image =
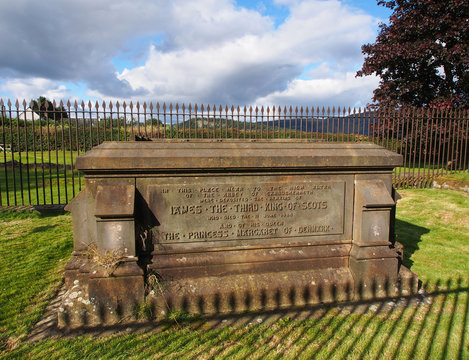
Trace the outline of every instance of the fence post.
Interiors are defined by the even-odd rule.
[[[6,117],[6,113],[4,104],[3,99],[0,99],[0,108],[1,120],[3,147],[4,168],[5,178],[5,187],[6,193],[5,191],[6,203],[8,207],[9,205],[9,198],[8,177],[7,163],[6,154],[7,149],[6,142],[5,125]],[[0,205],[4,206],[3,205],[3,201],[1,193],[2,189],[0,187]],[[11,124],[11,120],[10,118],[10,122]]]

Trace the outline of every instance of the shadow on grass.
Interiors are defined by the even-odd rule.
[[[31,230],[31,233],[34,233],[43,232],[53,228],[57,227],[57,224],[53,224],[55,225],[49,225],[37,227]]]
[[[450,279],[429,284],[424,282],[422,290],[416,295],[343,302],[339,304],[321,304],[294,309],[279,309],[238,314],[219,314],[201,317],[192,317],[182,313],[157,322],[143,321],[126,324],[64,331],[56,328],[41,337],[35,334],[35,340],[55,336],[59,338],[48,342],[51,349],[57,347],[64,337],[66,346],[77,347],[85,339],[80,337],[73,341],[74,336],[87,335],[106,336],[110,334],[136,332],[136,341],[147,341],[149,336],[161,355],[177,354],[193,358],[203,357],[238,358],[264,357],[279,359],[286,357],[327,358],[342,359],[353,353],[358,358],[412,358],[425,359],[429,357],[463,359],[467,354],[467,339],[469,292],[468,279]],[[106,349],[101,341],[89,355],[99,357]],[[33,342],[27,342],[18,348],[19,354],[35,346]],[[174,343],[159,344],[169,337],[174,338]],[[86,341],[94,342],[93,336]]]
[[[402,220],[396,219],[395,222],[395,230],[398,243],[399,241],[404,247],[404,252],[403,265],[410,269],[413,264],[412,255],[419,249],[419,245],[418,245],[421,240],[422,235],[427,234],[430,230]]]
[[[468,320],[469,286],[460,279],[450,279],[433,284],[423,283],[423,289],[429,289],[416,295],[394,298],[362,300],[336,304],[321,305],[306,307],[300,310],[278,310],[227,316],[212,316],[205,319],[212,329],[234,326],[255,329],[257,324],[264,324],[261,331],[248,330],[228,339],[228,343],[237,343],[245,345],[227,350],[215,333],[207,339],[211,346],[201,346],[193,355],[200,356],[210,351],[210,357],[219,355],[223,358],[240,357],[247,358],[260,356],[279,359],[301,354],[311,358],[344,358],[353,353],[360,359],[366,354],[374,358],[420,358],[425,359],[434,356],[438,358],[464,358]],[[219,346],[218,352],[211,351],[212,346]]]

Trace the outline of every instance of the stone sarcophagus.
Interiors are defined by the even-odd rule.
[[[402,249],[396,245],[394,237],[395,194],[392,187],[392,169],[402,163],[402,157],[373,144],[343,144],[306,141],[155,140],[135,142],[106,142],[78,158],[76,166],[85,174],[85,189],[67,206],[72,213],[74,232],[74,253],[66,268],[65,281],[68,290],[59,312],[59,325],[67,326],[118,322],[138,316],[138,307],[145,303],[156,318],[173,309],[208,314],[295,307],[323,302],[350,300],[372,296],[381,297],[415,291],[416,277],[401,265]]]

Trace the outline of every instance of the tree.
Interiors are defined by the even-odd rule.
[[[358,77],[375,74],[381,78],[379,86],[374,92],[373,100],[379,105],[416,106],[432,106],[445,107],[462,105],[468,108],[469,80],[469,0],[397,0],[389,1],[379,0],[378,4],[389,8],[393,11],[388,24],[380,24],[380,30],[375,43],[362,45],[362,52],[365,56],[363,67],[356,73]]]
[[[40,115],[41,119],[49,118],[50,119],[55,119],[55,121],[60,121],[60,119],[64,119],[68,118],[68,114],[64,108],[59,106],[60,107],[54,107],[54,104],[43,96],[41,96],[36,100],[32,100],[30,106],[32,110]]]
[[[154,126],[163,126],[163,122],[159,119],[153,118],[150,120],[150,123]]]

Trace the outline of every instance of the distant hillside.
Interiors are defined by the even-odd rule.
[[[268,123],[268,127],[285,128],[292,130],[300,130],[308,132],[319,132],[338,133],[368,135],[370,122],[374,121],[373,112],[365,112],[367,113],[352,114],[348,116],[337,116],[311,119],[311,118],[304,119],[292,117],[291,119],[287,118],[286,120],[282,119],[279,121],[272,121]]]
[[[374,119],[374,112],[364,112],[341,117],[337,116],[320,118],[314,118],[288,117],[277,120],[257,122],[257,130],[270,128],[293,130],[308,132],[319,132],[338,133],[368,135],[369,125]],[[222,118],[193,118],[182,123],[179,123],[179,128],[194,129],[222,129],[231,128],[248,131],[256,129],[256,122],[250,123],[248,118],[245,123],[244,119],[238,120]],[[173,122],[173,127],[178,126]],[[170,126],[167,122],[166,126]]]

